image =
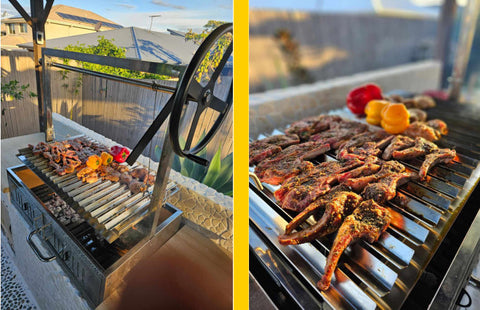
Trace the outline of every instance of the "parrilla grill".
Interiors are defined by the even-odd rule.
[[[432,294],[419,294],[424,288],[423,279],[441,259],[432,259],[437,251],[444,253],[443,247],[449,244],[449,229],[458,221],[466,231],[478,212],[478,206],[472,207],[466,203],[480,180],[480,131],[479,120],[467,112],[468,107],[449,102],[439,102],[437,108],[428,111],[430,118],[439,118],[445,120],[449,127],[450,133],[435,143],[441,148],[454,148],[457,153],[453,163],[437,165],[429,171],[425,182],[411,181],[399,188],[395,198],[385,204],[390,210],[393,218],[390,226],[381,236],[377,243],[370,244],[362,240],[346,250],[340,262],[330,289],[324,292],[319,291],[316,285],[323,275],[326,261],[334,236],[323,237],[306,244],[282,246],[277,237],[283,234],[286,226],[297,213],[282,209],[277,203],[272,193],[280,187],[263,184],[263,190],[258,188],[252,179],[250,186],[250,246],[251,272],[269,293],[269,296],[275,296],[275,286],[284,297],[275,300],[305,308],[323,306],[338,308],[356,308],[367,309],[386,308],[397,309],[403,306],[417,305],[419,296],[426,305],[437,302],[435,298],[443,294],[439,284],[447,278],[447,270],[451,262],[439,269],[444,273],[438,276],[438,285],[430,289]],[[423,164],[421,159],[401,161],[408,171],[418,172]],[[330,151],[325,155],[326,162],[336,160],[334,152]],[[455,249],[448,249],[453,253],[459,248],[463,235]],[[321,163],[317,160],[312,160],[316,167]],[[463,115],[456,115],[451,111],[457,111]],[[471,268],[466,262],[465,269]],[[281,134],[277,129],[273,134]]]

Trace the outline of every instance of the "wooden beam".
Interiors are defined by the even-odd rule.
[[[52,7],[54,2],[54,0],[47,0],[46,5],[43,12],[42,17],[41,23],[45,24],[47,20]]]
[[[9,1],[20,14],[25,20],[29,26],[30,25],[32,28],[32,20],[30,16],[28,14],[18,2],[17,0],[9,0]]]

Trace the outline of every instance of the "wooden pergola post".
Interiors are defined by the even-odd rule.
[[[51,123],[52,115],[47,113],[44,102],[42,66],[40,62],[42,54],[42,48],[45,47],[46,38],[45,33],[45,24],[53,4],[54,0],[47,0],[45,6],[44,5],[43,0],[30,0],[31,15],[29,15],[18,2],[17,0],[9,0],[10,2],[25,20],[28,25],[32,28],[32,32],[34,60],[38,101],[39,120],[40,130],[46,133],[46,141],[50,141],[53,140],[53,128],[46,125]]]

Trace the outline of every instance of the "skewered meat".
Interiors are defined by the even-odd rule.
[[[393,152],[392,155],[393,158],[399,160],[401,159],[406,160],[419,157],[432,152],[439,148],[435,144],[421,137],[416,137],[414,146],[403,150]]]
[[[258,142],[254,142],[249,145],[249,166],[251,166],[255,165],[268,158],[280,152],[283,149],[279,146],[265,143],[256,141]]]
[[[440,132],[441,135],[447,135],[448,133],[448,128],[446,124],[446,123],[441,120],[437,119],[436,119],[426,122],[426,124],[439,132]]]
[[[377,183],[368,184],[365,188],[362,193],[362,197],[367,200],[372,199],[379,204],[383,204],[388,201],[392,199],[396,196],[396,189],[400,186],[406,183],[411,180],[419,178],[415,172],[404,172],[402,173],[395,173],[383,178]]]
[[[336,231],[341,224],[343,219],[350,214],[351,214],[361,201],[361,197],[353,192],[345,191],[335,192],[332,198],[327,201],[325,205],[325,211],[322,218],[309,228],[290,234],[279,235],[279,242],[284,245],[305,243],[326,235]],[[316,209],[322,206],[323,199],[319,198],[319,202],[314,202],[312,208],[305,210],[307,214],[311,214]],[[297,216],[302,220],[306,220],[309,217],[301,213]],[[293,227],[289,227],[286,231],[290,231]],[[299,220],[294,224],[298,227]]]
[[[439,163],[448,163],[452,161],[455,157],[456,155],[456,151],[451,149],[438,149],[427,155],[421,167],[419,172],[420,180],[425,180],[428,172],[433,166]]]
[[[388,160],[392,158],[392,154],[393,152],[411,147],[415,145],[415,141],[411,138],[406,136],[401,135],[397,135],[386,148],[383,153],[382,156],[383,159]]]
[[[356,159],[345,163],[333,162],[327,162],[314,168],[314,169],[300,177],[294,177],[290,179],[278,190],[274,194],[281,204],[282,208],[297,211],[301,211],[320,196],[328,192],[333,184],[337,182],[338,174],[356,167],[364,163]]]
[[[309,117],[293,123],[284,131],[288,134],[296,134],[301,140],[305,141],[309,139],[311,135],[325,130],[329,129],[331,124],[338,122],[342,120],[339,116],[331,115],[318,115],[320,116]]]
[[[326,290],[329,288],[332,276],[340,257],[346,248],[353,242],[359,239],[363,239],[371,243],[377,240],[390,224],[392,218],[390,213],[387,209],[382,207],[372,200],[368,200],[363,202],[354,210],[352,214],[346,217],[343,223],[340,227],[332,247],[328,256],[324,274],[322,278],[317,284],[319,290]]]
[[[410,116],[409,120],[411,124],[412,123],[417,121],[421,122],[425,122],[427,118],[427,113],[424,111],[420,109],[416,108],[410,108],[412,109],[408,109]]]
[[[405,131],[402,133],[405,135],[413,138],[418,137],[422,137],[429,141],[435,141],[439,139],[440,139],[441,135],[439,131],[429,126],[425,123],[421,122],[413,122],[413,123],[409,125]]]
[[[365,176],[357,178],[351,178],[347,179],[342,183],[352,188],[356,192],[360,192],[370,183],[375,182],[393,173],[399,173],[404,171],[405,167],[400,163],[396,161],[388,161],[384,163],[383,162],[382,166],[378,172],[372,175]]]
[[[308,142],[290,146],[271,158],[263,161],[256,166],[255,171],[256,174],[262,182],[277,185],[281,183],[285,180],[291,177],[299,174],[303,171],[313,169],[313,164],[303,160],[315,158],[326,152],[330,149],[331,146],[316,142]]]

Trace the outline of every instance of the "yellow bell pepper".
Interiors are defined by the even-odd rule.
[[[382,109],[381,114],[381,125],[383,129],[387,132],[391,134],[397,134],[401,133],[410,125],[409,118],[409,113],[406,107],[403,103],[390,103]]]
[[[102,164],[106,166],[110,165],[113,160],[113,156],[106,152],[102,152],[101,155]]]
[[[86,165],[94,170],[95,170],[101,165],[102,161],[101,157],[97,155],[93,155],[89,156],[86,162]]]
[[[382,109],[389,104],[389,102],[384,100],[371,100],[366,106],[365,108],[366,120],[369,124],[376,125],[380,125],[382,119],[381,114]]]

